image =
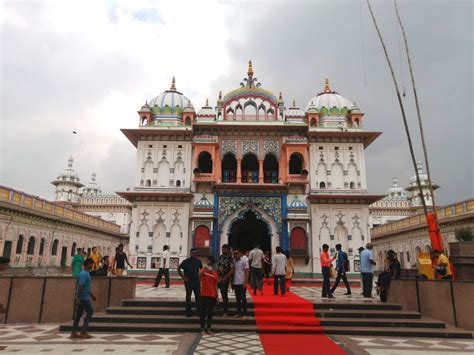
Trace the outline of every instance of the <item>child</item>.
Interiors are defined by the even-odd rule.
[[[86,332],[86,331],[93,314],[91,299],[95,301],[96,297],[91,293],[91,279],[90,272],[94,266],[94,261],[90,258],[85,260],[84,264],[84,268],[80,273],[77,281],[76,302],[77,309],[70,338],[73,339],[89,339],[93,337]],[[86,313],[86,317],[85,317],[81,334],[77,334],[78,325],[85,309]]]
[[[215,263],[215,259],[212,255],[207,257],[207,262],[206,266],[199,271],[199,273],[201,284],[201,312],[200,316],[201,326],[201,334],[213,334],[211,329],[211,325],[214,307],[217,302],[217,288],[218,274],[213,267]]]

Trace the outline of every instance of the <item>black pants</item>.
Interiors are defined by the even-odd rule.
[[[280,289],[281,295],[285,295],[286,291],[285,283],[286,281],[286,275],[274,275],[274,294],[277,295],[278,295],[278,286]]]
[[[216,304],[216,298],[203,296],[202,298],[201,296],[201,304],[200,317],[201,329],[211,329],[211,326],[214,308]]]
[[[331,292],[333,294],[338,285],[341,279],[342,279],[344,284],[346,287],[348,293],[351,293],[350,285],[348,281],[346,276],[346,272],[343,269],[339,268],[337,272],[337,276],[335,282],[332,287]]]
[[[251,276],[250,274],[252,288],[255,296],[256,294],[257,289],[261,291],[262,291],[263,287],[263,272],[261,268],[257,268],[251,267]]]
[[[373,285],[373,273],[362,273],[363,291],[363,296],[366,297],[371,297]]]
[[[234,291],[235,293],[237,310],[237,314],[242,316],[246,316],[247,312],[246,288],[242,285],[234,285]]]
[[[387,301],[387,291],[386,289],[382,289],[381,291],[380,289],[380,298],[381,302],[382,302],[386,303]]]
[[[330,267],[327,267],[323,266],[322,269],[323,282],[322,289],[322,297],[327,297],[332,294],[330,288]]]
[[[189,281],[185,283],[186,295],[186,315],[188,316],[192,315],[191,306],[191,297],[192,293],[194,293],[196,305],[196,310],[197,314],[199,314],[200,308],[200,282],[197,280]]]
[[[228,295],[229,285],[229,281],[225,281],[221,283],[218,283],[218,287],[221,293],[222,299],[223,314],[228,312]]]
[[[77,332],[80,320],[83,314],[84,310],[86,311],[86,316],[84,320],[82,331],[82,332],[86,332],[88,326],[93,314],[93,310],[92,305],[90,300],[81,300],[80,303],[77,308],[73,324],[72,331],[73,332]]]
[[[265,265],[264,268],[264,273],[266,279],[267,277],[267,280],[270,276],[271,270],[271,266],[269,265]]]
[[[156,277],[154,285],[156,287],[158,287],[160,283],[163,276],[163,275],[165,276],[165,280],[166,288],[169,288],[170,286],[170,281],[169,270],[168,268],[164,269],[165,268],[160,268]]]

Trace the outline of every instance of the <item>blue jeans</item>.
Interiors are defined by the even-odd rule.
[[[77,332],[80,320],[83,314],[84,310],[86,311],[86,316],[84,320],[83,329],[82,327],[82,332],[86,332],[86,330],[92,317],[93,313],[92,305],[90,300],[81,300],[79,305],[77,307],[76,314],[74,319],[72,331]]]

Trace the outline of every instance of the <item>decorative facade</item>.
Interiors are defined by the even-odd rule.
[[[90,250],[94,247],[98,247],[99,252],[103,255],[113,255],[118,244],[128,242],[128,236],[120,232],[120,226],[78,211],[74,208],[66,207],[58,203],[48,201],[4,186],[0,186],[0,255],[11,259],[11,265],[17,267],[63,267],[70,266],[71,259],[79,246]]]
[[[191,247],[197,247],[203,255],[209,253],[218,254],[223,243],[249,250],[256,242],[265,250],[274,251],[277,245],[290,250],[295,259],[297,272],[320,272],[319,254],[322,244],[327,243],[333,249],[340,242],[348,252],[352,271],[357,264],[356,250],[370,240],[369,227],[369,205],[383,196],[368,194],[364,153],[365,148],[379,136],[380,132],[366,132],[363,128],[363,114],[357,105],[331,89],[327,78],[323,90],[310,99],[304,111],[294,103],[287,109],[281,93],[277,96],[265,89],[254,75],[253,64],[249,62],[248,72],[238,88],[224,95],[219,92],[215,106],[210,106],[208,99],[202,108],[196,111],[191,101],[177,90],[174,78],[170,89],[146,102],[139,111],[138,128],[122,129],[123,133],[137,149],[134,188],[117,193],[133,204],[130,234],[130,259],[140,268],[151,268],[161,256],[162,245],[170,245],[171,259],[173,266],[187,256]]]

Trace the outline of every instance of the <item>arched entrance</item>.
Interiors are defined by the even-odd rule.
[[[262,219],[252,210],[247,210],[237,219],[231,224],[229,234],[229,243],[231,247],[238,247],[245,250],[251,250],[257,243],[263,251],[271,251],[271,237],[269,227],[266,222]]]

